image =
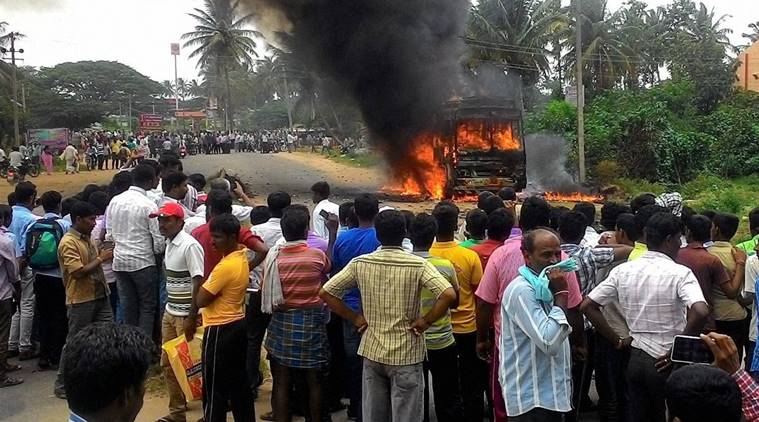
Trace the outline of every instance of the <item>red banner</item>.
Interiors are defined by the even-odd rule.
[[[160,131],[161,129],[163,119],[160,115],[152,114],[143,114],[145,113],[139,115],[139,129],[142,131]]]

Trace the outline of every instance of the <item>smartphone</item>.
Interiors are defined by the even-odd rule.
[[[325,210],[321,210],[319,214],[322,217],[326,220],[329,219],[329,213]]]
[[[714,361],[714,357],[711,351],[700,337],[679,335],[675,337],[670,357],[673,362],[690,364],[688,363],[710,364]]]
[[[107,250],[114,249],[114,245],[115,246],[113,241],[104,241],[101,245],[101,249],[103,250]]]

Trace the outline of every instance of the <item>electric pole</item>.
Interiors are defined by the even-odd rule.
[[[584,97],[582,47],[582,25],[581,21],[582,13],[581,0],[575,0],[576,4],[576,70],[577,92],[577,129],[578,151],[579,173],[580,182],[584,183],[586,180],[585,153],[584,138]]]
[[[15,48],[15,41],[19,34],[14,32],[9,33],[10,45],[10,50],[4,48],[0,48],[0,52],[4,54],[10,52],[12,69],[11,75],[12,107],[14,126],[14,141],[13,145],[16,146],[20,145],[19,111],[18,87],[16,61],[16,53],[23,54],[25,50]]]

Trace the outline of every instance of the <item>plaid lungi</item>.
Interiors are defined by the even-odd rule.
[[[329,361],[329,348],[326,330],[326,312],[322,309],[290,309],[288,310],[277,310],[272,313],[271,321],[268,327],[265,349],[281,365],[293,368],[312,369],[325,367]]]

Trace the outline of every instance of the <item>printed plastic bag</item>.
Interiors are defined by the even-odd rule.
[[[187,342],[184,335],[166,342],[162,347],[167,354],[171,367],[182,390],[188,402],[202,399],[202,348],[203,328],[199,327],[192,341]]]

